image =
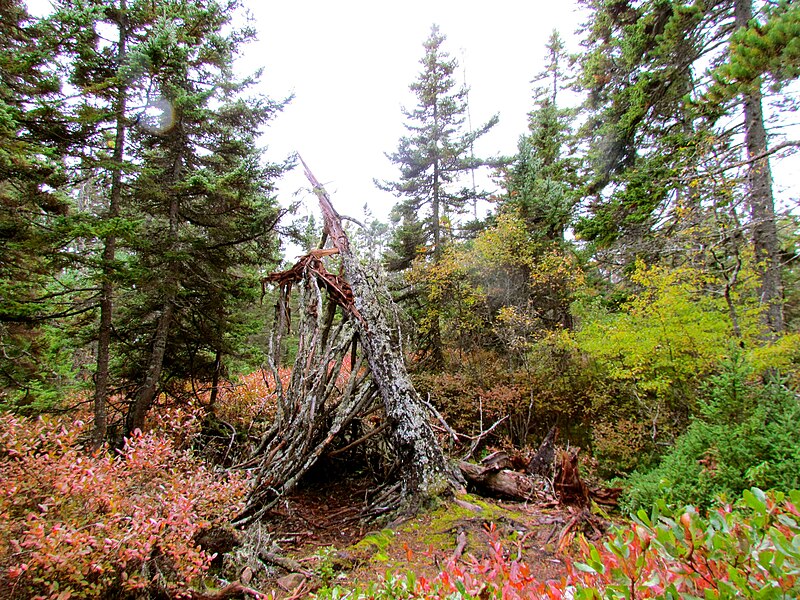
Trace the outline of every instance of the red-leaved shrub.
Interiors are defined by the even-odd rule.
[[[88,456],[78,442],[87,431],[80,421],[67,425],[51,419],[31,420],[0,414],[0,560],[0,588],[8,591],[5,597],[49,599],[123,597],[148,587],[178,591],[196,582],[209,565],[211,557],[195,543],[199,532],[229,519],[240,507],[247,485],[236,476],[215,474],[190,454],[178,450],[164,437],[137,433],[117,456]]]

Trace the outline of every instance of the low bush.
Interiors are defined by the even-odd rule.
[[[0,588],[7,591],[3,597],[53,599],[141,596],[145,590],[180,590],[198,582],[213,558],[197,545],[198,533],[226,521],[241,507],[246,483],[234,476],[220,477],[187,452],[178,451],[166,437],[137,433],[117,456],[89,456],[81,449],[80,438],[88,433],[81,422],[66,425],[54,419],[31,420],[0,414],[0,502]]]
[[[744,489],[754,486],[765,489],[791,489],[800,487],[800,440],[797,435],[797,424],[800,419],[800,401],[792,387],[774,373],[760,378],[739,352],[723,364],[721,373],[710,378],[705,393],[699,401],[698,415],[657,467],[650,471],[632,474],[625,502],[630,509],[650,506],[661,496],[672,505],[694,504],[707,507],[719,496],[729,499],[739,497]]]
[[[644,509],[638,512],[632,525],[620,529],[602,544],[582,544],[582,562],[575,562],[569,582],[574,588],[573,600],[648,598],[678,599],[683,598],[728,599],[739,598],[779,599],[798,598],[800,592],[800,492],[766,494],[757,488],[745,492],[738,506],[722,505],[703,517],[692,507],[674,511],[662,501],[658,502],[649,515]]]
[[[722,505],[703,517],[692,506],[675,512],[660,500],[649,514],[641,509],[630,524],[618,528],[601,543],[580,542],[577,558],[568,562],[567,575],[558,580],[539,581],[525,563],[511,558],[511,550],[494,533],[487,558],[468,558],[463,564],[451,560],[432,581],[412,574],[393,576],[362,589],[324,588],[317,596],[320,600],[357,599],[509,599],[524,598],[585,600],[651,598],[675,600],[682,598],[730,599],[739,598],[782,599],[800,597],[800,492],[766,494],[757,488],[745,492],[738,506]]]

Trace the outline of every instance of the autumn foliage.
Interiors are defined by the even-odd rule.
[[[468,556],[460,560],[451,559],[433,579],[406,574],[388,577],[381,583],[347,593],[347,597],[381,599],[557,599],[584,600],[652,598],[668,599],[693,598],[721,599],[746,598],[797,598],[800,590],[800,492],[766,494],[756,488],[746,492],[737,506],[721,505],[704,517],[691,507],[672,512],[662,503],[649,514],[641,510],[630,524],[619,527],[602,541],[591,543],[581,539],[576,557],[567,559],[567,573],[561,578],[543,581],[521,560],[514,541],[501,539],[493,527],[489,526],[490,543],[485,556],[479,558]],[[318,594],[319,598],[343,598],[335,587]]]
[[[231,474],[222,476],[212,471],[186,451],[178,451],[166,436],[136,433],[116,455],[87,456],[80,443],[87,430],[81,421],[68,424],[49,419],[31,420],[0,414],[0,535],[0,588],[8,591],[2,597],[49,599],[123,597],[148,589],[175,592],[197,582],[209,566],[212,557],[197,544],[199,533],[227,521],[240,506],[246,482]]]

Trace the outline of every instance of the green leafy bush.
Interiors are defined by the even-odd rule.
[[[604,544],[582,544],[582,562],[576,562],[569,582],[574,588],[573,600],[656,598],[676,600],[680,598],[732,599],[739,598],[780,599],[797,598],[800,593],[800,492],[767,494],[756,488],[744,492],[740,506],[723,505],[702,518],[692,506],[674,512],[661,500],[650,514],[641,509],[634,518],[634,524],[617,530]]]
[[[722,285],[719,278],[692,267],[669,268],[639,264],[630,279],[639,289],[615,312],[609,312],[597,302],[585,301],[574,306],[581,325],[575,335],[576,346],[585,354],[594,384],[592,393],[593,449],[605,476],[625,475],[633,470],[651,468],[663,451],[690,427],[692,418],[703,411],[705,381],[725,370],[721,366],[730,354],[732,346],[746,348],[741,352],[759,373],[779,368],[787,372],[797,371],[797,337],[789,334],[771,341],[765,341],[760,307],[749,292],[754,277],[742,275],[742,289],[732,294],[730,306],[720,294],[710,293]],[[709,433],[695,429],[690,435],[701,437]],[[643,502],[650,502],[658,494],[650,494]],[[763,481],[744,481],[744,487]],[[693,444],[706,444],[701,440],[694,440]],[[700,489],[697,498],[706,492]]]
[[[649,472],[636,473],[631,476],[626,501],[631,508],[651,505],[659,496],[675,504],[689,503],[706,506],[719,496],[733,498],[749,487],[792,489],[800,486],[800,438],[797,434],[797,424],[800,420],[800,402],[795,391],[775,374],[768,375],[765,380],[754,376],[753,370],[740,352],[736,352],[731,359],[724,361],[721,373],[710,378],[703,397],[698,402],[698,415],[658,466]]]

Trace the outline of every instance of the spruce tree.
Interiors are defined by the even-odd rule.
[[[506,264],[505,268],[523,283],[515,288],[515,307],[546,329],[568,328],[573,325],[569,307],[573,297],[562,278],[551,277],[540,262],[552,261],[556,255],[564,259],[571,252],[564,236],[573,219],[573,212],[577,199],[577,160],[571,156],[572,126],[575,111],[559,106],[559,95],[569,84],[567,73],[568,56],[559,34],[554,30],[546,45],[546,68],[535,80],[538,85],[534,88],[534,108],[529,114],[528,132],[519,141],[518,152],[504,172],[506,192],[498,211],[523,220],[528,240],[528,260],[520,260],[515,264]],[[490,305],[497,301],[490,298]],[[533,277],[534,270],[540,271]]]
[[[534,92],[534,108],[529,114],[528,134],[521,136],[517,154],[506,171],[507,207],[513,207],[525,221],[531,234],[536,238],[545,241],[563,241],[565,232],[572,219],[572,213],[576,199],[576,160],[569,156],[569,143],[572,132],[573,111],[559,106],[558,95],[567,84],[565,70],[568,57],[558,31],[554,31],[546,44],[546,69],[537,79],[538,84]]]
[[[425,54],[421,61],[422,71],[410,88],[418,100],[414,110],[403,110],[409,135],[400,139],[397,151],[386,156],[400,169],[399,181],[376,182],[380,188],[394,193],[400,200],[392,212],[392,220],[396,223],[388,264],[391,270],[407,269],[416,258],[437,262],[441,259],[445,246],[454,236],[452,223],[468,205],[483,194],[465,185],[464,176],[488,161],[474,157],[472,150],[474,142],[490,130],[497,122],[497,116],[471,132],[467,126],[467,87],[458,87],[454,78],[457,62],[443,49],[445,37],[434,24],[424,46]],[[442,351],[438,316],[432,313],[429,317],[428,343],[435,361],[440,363]],[[435,312],[437,307],[427,306]]]
[[[734,103],[710,105],[706,94],[715,89],[706,67],[724,62],[727,55],[736,55],[737,39],[752,25],[753,7],[751,0],[718,0],[706,3],[659,0],[637,3],[585,1],[592,11],[582,63],[582,87],[588,92],[587,120],[582,132],[589,148],[587,171],[595,176],[586,190],[590,198],[576,230],[585,239],[611,251],[605,255],[620,266],[628,266],[633,255],[656,261],[670,251],[668,239],[679,231],[688,231],[720,209],[744,214],[736,205],[746,205],[753,245],[761,270],[761,297],[769,330],[782,330],[779,251],[769,159],[769,142],[763,111],[760,77],[751,77],[747,90],[740,93]],[[749,165],[732,198],[728,186],[718,186],[709,173],[724,172],[729,179],[736,175],[736,165],[743,162]],[[740,128],[725,127],[734,118],[742,124]],[[789,46],[777,40],[774,45],[776,51]],[[789,76],[792,69],[784,70],[780,76]],[[736,133],[744,132],[744,145]]]
[[[440,257],[447,238],[445,219],[453,218],[464,210],[468,203],[481,195],[464,185],[463,175],[488,162],[472,156],[471,150],[475,141],[491,129],[497,122],[497,116],[473,131],[467,129],[467,86],[457,87],[454,74],[458,64],[443,48],[446,37],[439,32],[438,26],[433,25],[428,39],[424,42],[425,54],[421,62],[423,68],[418,78],[410,87],[417,99],[417,106],[412,110],[403,110],[409,135],[401,138],[396,152],[386,156],[400,169],[399,181],[378,183],[380,188],[393,192],[401,200],[395,207],[393,214],[395,221],[411,224],[418,218],[423,225],[421,236],[414,240],[424,242],[427,253],[435,258]],[[406,263],[408,256],[398,257]],[[400,237],[406,234],[401,230]]]
[[[128,339],[140,341],[119,347],[125,357],[124,379],[136,385],[128,389],[131,403],[125,426],[127,433],[143,426],[145,416],[165,382],[191,379],[216,385],[223,370],[223,357],[240,352],[243,338],[254,330],[243,310],[243,303],[255,301],[258,267],[277,262],[277,242],[273,231],[279,215],[272,193],[273,182],[285,167],[278,164],[263,165],[256,144],[260,129],[283,105],[261,97],[247,97],[247,89],[255,80],[236,80],[231,67],[241,45],[255,34],[250,28],[223,34],[238,3],[169,4],[170,12],[156,21],[146,41],[140,45],[135,59],[142,67],[142,77],[148,81],[148,105],[155,110],[141,113],[139,124],[132,133],[141,167],[131,183],[130,209],[143,217],[141,233],[131,245],[132,269],[138,285],[123,297],[121,333]]]
[[[0,404],[20,410],[38,410],[58,400],[61,382],[50,340],[46,334],[50,323],[81,310],[71,304],[71,291],[58,281],[59,254],[66,240],[59,234],[61,222],[69,211],[68,198],[58,190],[65,181],[64,154],[79,141],[64,113],[64,101],[59,78],[51,58],[57,51],[58,44],[46,25],[28,16],[24,3],[14,0],[0,4]]]
[[[97,305],[98,319],[88,337],[97,342],[97,365],[95,375],[95,444],[141,427],[159,392],[173,381],[173,391],[185,389],[185,381],[192,378],[195,392],[207,383],[216,388],[227,356],[247,356],[246,340],[258,327],[250,307],[260,291],[257,269],[276,261],[277,245],[274,229],[278,216],[272,185],[287,165],[264,164],[256,144],[261,128],[283,105],[247,91],[257,78],[235,79],[232,68],[241,46],[255,36],[251,26],[231,27],[240,3],[119,0],[116,4],[90,1],[63,1],[51,19],[67,42],[63,60],[69,72],[69,84],[83,92],[72,106],[75,121],[87,132],[88,141],[73,161],[75,182],[99,192],[84,207],[81,247],[84,277],[95,281],[101,293]],[[112,390],[127,399],[121,407],[125,422],[106,432],[106,407]]]

